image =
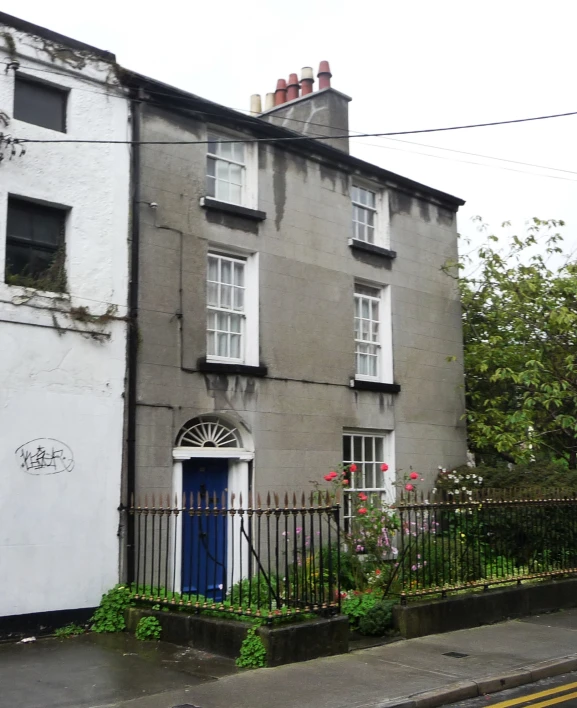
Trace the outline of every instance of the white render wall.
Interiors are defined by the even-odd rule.
[[[128,286],[129,146],[123,145],[28,144],[24,155],[0,162],[0,532],[0,616],[96,606],[102,593],[118,582],[118,510],[121,483],[126,359],[126,322],[116,318],[99,325],[79,321],[68,314],[71,307],[85,306],[96,316],[115,304],[117,318],[125,318]],[[14,72],[0,65],[0,110],[8,116],[9,124],[0,131],[18,138],[124,140],[130,136],[129,105],[118,89],[110,64],[72,49],[62,52],[52,43],[0,25],[0,62],[10,58],[1,33],[9,33],[15,41],[22,72],[71,89],[68,102],[66,135],[13,119]],[[66,264],[69,296],[58,297],[4,284],[7,196],[11,194],[71,208],[66,227]]]

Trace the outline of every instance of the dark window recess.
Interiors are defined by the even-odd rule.
[[[7,225],[5,281],[9,284],[62,293],[66,288],[65,255],[65,243],[64,236],[66,212],[62,209],[44,206],[9,196]]]
[[[36,81],[32,80],[16,74],[15,81],[14,106],[14,118],[26,122],[61,132],[66,132],[66,117],[67,91]]]

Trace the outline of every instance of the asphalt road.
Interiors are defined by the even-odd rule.
[[[573,673],[548,679],[517,688],[457,703],[452,704],[450,708],[547,708],[551,706],[559,706],[559,708],[577,708],[577,673]]]

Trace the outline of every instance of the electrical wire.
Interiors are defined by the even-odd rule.
[[[428,133],[444,132],[485,127],[516,124],[552,119],[577,115],[577,111],[563,113],[524,118],[443,127],[401,131],[395,131],[375,133],[365,133],[353,135],[346,134],[338,136],[317,136],[313,137],[304,135],[270,138],[252,138],[212,140],[201,140],[191,141],[187,140],[157,141],[101,140],[71,139],[35,139],[25,138],[13,139],[18,143],[47,143],[52,144],[59,143],[108,144],[173,145],[206,145],[210,143],[227,144],[278,143],[302,141],[319,141],[371,137],[384,137]]]
[[[539,120],[576,115],[577,112],[571,112],[539,117],[495,122],[490,123],[413,131],[406,131],[394,133],[367,133],[353,130],[349,134],[340,136],[300,136],[292,138],[227,140],[218,142],[272,142],[295,139],[307,140],[324,140],[336,138],[353,138],[376,137],[434,149],[448,151],[498,161],[541,169],[577,175],[577,172],[569,170],[474,153],[459,150],[392,138],[393,135],[413,134],[427,132],[435,132],[476,127],[482,127]],[[552,175],[545,175],[537,173],[470,161],[440,156],[413,150],[406,150],[396,149],[409,154],[414,154],[484,167],[491,167],[536,176],[577,181]],[[136,144],[130,141],[107,141],[61,140],[56,141],[23,139],[14,139],[17,143],[32,142],[68,142],[106,144]],[[20,65],[21,69],[71,77],[69,73]],[[115,98],[126,98],[116,93],[105,92],[77,87],[74,89]],[[202,141],[158,142],[142,141],[138,144],[202,144]],[[278,120],[289,121],[332,128],[323,124],[282,116]],[[173,97],[171,93],[148,89],[147,93],[160,96]],[[368,146],[384,149],[396,150],[390,146],[364,143]],[[209,116],[221,115],[195,109],[195,113]],[[72,75],[75,79],[79,79],[89,82],[89,79]],[[272,115],[268,117],[274,119],[278,116]],[[8,65],[10,62],[0,62]],[[242,109],[230,109],[238,111]]]

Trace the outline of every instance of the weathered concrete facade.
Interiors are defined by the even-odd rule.
[[[174,478],[173,446],[183,424],[199,415],[212,414],[235,424],[254,450],[251,475],[252,489],[258,492],[307,489],[341,459],[343,430],[392,431],[389,462],[391,469],[408,471],[411,466],[431,481],[439,465],[449,467],[466,462],[460,305],[455,281],[441,271],[442,264],[457,255],[456,210],[460,201],[327,148],[322,154],[296,143],[258,144],[258,209],[267,214],[261,221],[199,205],[206,192],[206,144],[193,145],[143,145],[142,150],[140,222],[141,226],[136,490],[140,493],[180,492]],[[259,360],[267,374],[218,372],[218,366],[199,371],[206,353],[206,298],[207,256],[209,249],[225,253],[258,254]],[[402,389],[397,393],[350,389],[355,374],[353,293],[355,280],[391,287],[394,380]],[[394,259],[348,247],[351,225],[351,184],[356,176],[388,193],[390,246],[398,256]],[[202,141],[219,126],[171,107],[164,109],[144,105],[142,141]],[[258,124],[230,111],[221,123],[248,138],[258,137]]]

